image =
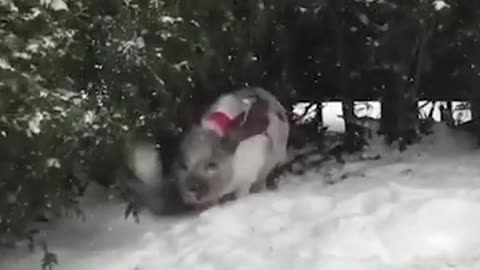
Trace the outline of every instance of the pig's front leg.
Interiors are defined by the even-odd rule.
[[[247,183],[247,184],[240,186],[235,192],[235,198],[238,199],[246,196],[250,194],[251,184]]]
[[[264,191],[267,190],[267,179],[266,174],[262,174],[258,179],[251,187],[250,192],[253,193],[259,193]]]

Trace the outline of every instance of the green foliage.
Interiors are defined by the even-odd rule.
[[[64,71],[59,67],[73,41],[73,29],[67,27],[65,18],[55,18],[56,14],[42,4],[22,1],[8,1],[1,6],[5,19],[1,21],[0,41],[0,75],[0,93],[1,97],[0,118],[2,160],[0,164],[3,172],[0,181],[0,211],[1,215],[0,234],[8,233],[16,235],[23,235],[26,226],[39,215],[60,215],[63,210],[76,209],[75,197],[80,194],[85,182],[74,175],[73,170],[74,165],[81,166],[83,160],[88,157],[83,145],[94,138],[95,124],[84,121],[89,109],[81,96],[68,87],[69,81]]]
[[[190,71],[182,68],[193,48],[182,35],[189,30],[181,18],[173,18],[167,15],[167,10],[151,1],[144,6],[112,1],[98,3],[94,1],[39,1],[2,1],[0,7],[2,16],[0,35],[0,141],[2,174],[0,178],[0,235],[23,237],[27,232],[29,224],[39,216],[53,218],[72,213],[80,214],[77,198],[82,195],[89,182],[95,181],[107,186],[114,184],[117,169],[124,165],[122,156],[125,142],[133,132],[150,136],[179,133],[174,116],[182,97],[181,89],[189,86],[188,80]]]

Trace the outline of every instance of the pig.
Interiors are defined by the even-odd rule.
[[[173,164],[171,178],[174,183],[183,202],[187,205],[200,209],[204,209],[219,203],[225,196],[232,196],[237,199],[242,198],[252,192],[260,192],[266,189],[267,176],[276,168],[287,161],[287,145],[290,129],[286,108],[271,93],[260,87],[245,87],[219,96],[206,110],[202,115],[200,121],[189,128],[182,138]],[[159,157],[143,146],[135,149],[133,157],[133,169],[140,180],[149,185],[162,179]]]

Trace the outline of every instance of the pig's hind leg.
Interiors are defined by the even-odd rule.
[[[261,185],[262,178],[266,178],[264,171],[269,162],[269,157],[271,154],[271,141],[266,135],[262,134],[250,138],[240,143],[235,154],[234,161],[234,177],[233,181],[236,187],[235,192],[236,198],[244,197],[250,193],[253,185]]]

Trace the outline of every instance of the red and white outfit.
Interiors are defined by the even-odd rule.
[[[240,140],[234,156],[233,163],[234,171],[232,185],[238,185],[240,182],[245,187],[237,191],[242,195],[248,194],[254,181],[266,178],[271,169],[286,160],[286,147],[288,136],[289,125],[285,117],[282,106],[272,97],[266,94],[262,97],[262,92],[257,92],[257,94],[248,94],[245,92],[241,94],[228,94],[220,97],[218,101],[209,108],[202,120],[202,127],[215,130],[220,137],[228,136],[230,132],[235,132],[235,138]]]
[[[215,130],[221,137],[225,136],[230,132],[234,131],[241,135],[238,139],[242,140],[265,132],[269,125],[269,111],[268,104],[258,97],[246,97],[244,98],[233,95],[225,95],[219,99],[216,103],[212,105],[202,120],[202,126],[206,128]]]

